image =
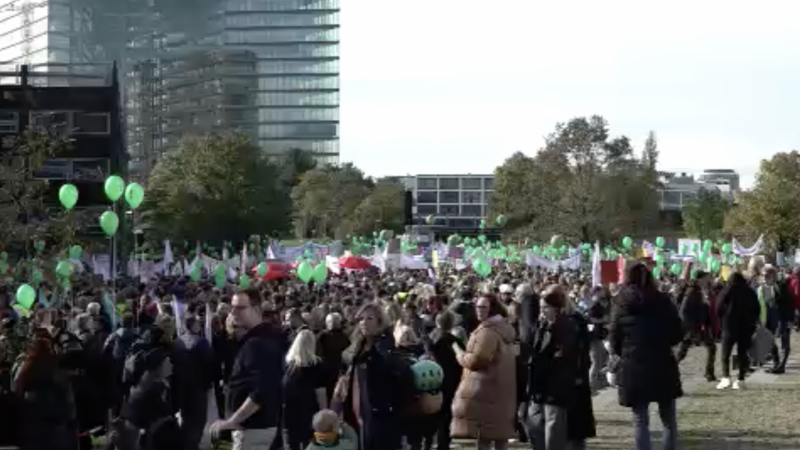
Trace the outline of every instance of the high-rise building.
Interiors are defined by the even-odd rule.
[[[176,142],[182,135],[213,130],[241,129],[268,153],[279,153],[295,148],[311,151],[323,162],[338,161],[339,111],[339,0],[0,0],[0,64],[28,64],[36,70],[61,71],[76,74],[116,60],[121,70],[126,118],[125,124],[133,171],[147,173],[163,150]],[[71,76],[72,84],[81,79]]]

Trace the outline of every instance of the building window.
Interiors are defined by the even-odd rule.
[[[477,205],[472,204],[470,205],[462,205],[461,210],[461,215],[467,217],[482,217],[482,205]]]
[[[467,190],[481,190],[482,182],[481,178],[477,178],[471,177],[473,178],[462,178],[461,183],[462,189]]]
[[[440,191],[439,194],[439,203],[446,203],[455,204],[459,203],[459,191]]]
[[[36,126],[59,132],[67,132],[70,128],[70,117],[71,113],[67,111],[32,111],[30,114],[30,124]]]
[[[461,192],[462,199],[461,203],[468,204],[479,204],[483,203],[482,198],[482,193],[478,191],[478,192]]]
[[[76,134],[109,134],[110,130],[110,115],[107,113],[90,113],[76,112],[73,116],[73,132]]]
[[[19,114],[14,111],[0,111],[0,133],[17,133],[19,128]]]
[[[421,204],[417,206],[417,214],[422,216],[433,215],[437,214],[437,205]]]
[[[439,181],[439,188],[442,189],[459,189],[459,178],[440,178]]]
[[[664,204],[671,205],[681,205],[681,195],[679,191],[663,191],[663,195],[662,200]]]
[[[47,162],[43,165],[33,174],[35,178],[55,180],[72,180],[72,160],[53,159]]]
[[[434,191],[417,191],[417,204],[433,204],[437,203],[437,193]]]
[[[417,189],[430,189],[435,190],[438,186],[437,179],[435,178],[417,178]]]
[[[109,170],[109,161],[106,159],[82,159],[73,161],[73,179],[77,181],[81,181],[102,182],[110,175]]]
[[[458,216],[459,214],[459,209],[458,205],[440,205],[440,215],[445,216]]]
[[[487,178],[484,178],[484,189],[491,190],[493,189],[494,179],[492,178]]]

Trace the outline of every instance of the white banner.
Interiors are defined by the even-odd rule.
[[[747,248],[743,247],[736,238],[732,238],[732,249],[734,254],[747,257],[753,256],[761,253],[765,246],[764,237],[762,234],[755,243],[751,247]]]

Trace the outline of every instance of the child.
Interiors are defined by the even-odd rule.
[[[354,430],[344,422],[340,422],[337,414],[331,410],[325,409],[316,413],[311,424],[314,430],[314,437],[312,441],[305,450],[357,450],[359,446],[358,443],[358,436]]]

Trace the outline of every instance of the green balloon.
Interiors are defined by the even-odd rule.
[[[662,237],[660,236],[656,238],[656,246],[659,248],[663,248],[663,247],[665,244],[665,239]]]
[[[119,224],[119,219],[116,213],[112,211],[106,211],[101,215],[100,220],[100,225],[105,234],[109,236],[113,236],[116,232],[118,228]]]
[[[8,256],[7,252],[4,252],[0,253],[0,259],[3,261],[7,261],[8,257]]]
[[[726,255],[728,255],[732,253],[732,246],[730,243],[726,243],[722,245],[722,253]]]
[[[681,267],[680,264],[676,263],[673,263],[670,268],[670,272],[674,275],[679,275],[681,271]]]
[[[320,263],[313,267],[312,278],[316,283],[321,283],[325,282],[328,273],[327,268],[325,263]]]
[[[268,272],[268,264],[264,262],[260,262],[262,263],[259,263],[256,269],[256,271],[259,277],[264,277]]]
[[[220,276],[216,276],[215,279],[215,285],[218,289],[222,289],[224,288],[226,283],[226,279],[225,276],[219,277]]]
[[[59,200],[63,207],[67,210],[71,210],[77,203],[79,195],[77,187],[72,184],[65,184],[60,187],[59,193]]]
[[[507,222],[507,219],[505,215],[499,215],[496,219],[496,224],[501,227],[505,226]]]
[[[144,190],[140,184],[136,183],[130,183],[125,189],[125,199],[131,209],[137,209],[141,204],[143,200],[144,196]]]
[[[78,245],[74,245],[70,247],[69,252],[69,257],[72,259],[80,259],[82,255],[83,251],[81,246]]]
[[[631,248],[633,244],[633,240],[629,237],[628,236],[624,237],[622,242],[623,246],[625,249],[629,249]]]
[[[220,278],[220,277],[224,279],[226,275],[226,268],[222,264],[218,264],[215,268],[214,272],[215,278]]]
[[[16,294],[16,301],[23,307],[28,310],[30,310],[35,302],[36,294],[35,290],[31,286],[27,284],[23,284],[17,289]]]
[[[251,283],[251,278],[246,275],[241,275],[239,278],[239,286],[244,289],[248,288],[249,287]]]
[[[491,272],[491,266],[484,260],[479,258],[474,261],[472,266],[476,273],[482,277],[488,276]]]
[[[190,273],[190,279],[193,281],[199,281],[201,277],[202,273],[200,268],[196,265],[191,268]]]
[[[66,261],[61,261],[57,264],[56,269],[56,274],[62,277],[67,277],[71,274],[72,268],[70,263]]]
[[[42,282],[43,278],[43,276],[42,272],[38,269],[34,269],[32,273],[32,281],[37,284]]]
[[[34,247],[37,252],[42,252],[45,248],[46,245],[44,240],[36,240],[34,244]]]
[[[298,266],[297,271],[297,275],[300,280],[306,283],[310,281],[313,275],[313,269],[310,263],[305,261]]]
[[[107,198],[113,202],[116,202],[122,196],[125,191],[125,184],[122,178],[116,175],[111,175],[105,180],[104,188]]]
[[[652,274],[654,278],[659,279],[661,275],[661,271],[660,267],[654,267],[652,271]]]

